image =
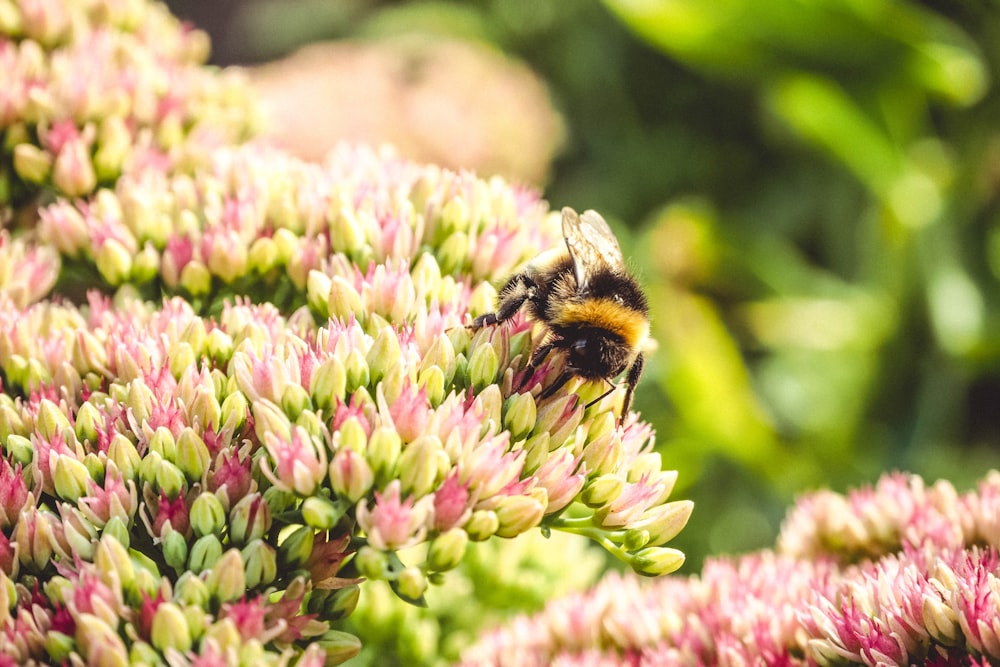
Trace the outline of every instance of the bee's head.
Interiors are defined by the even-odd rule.
[[[631,350],[621,337],[605,329],[599,328],[587,328],[581,330],[567,341],[568,366],[582,377],[589,379],[610,378],[622,372],[628,364]]]

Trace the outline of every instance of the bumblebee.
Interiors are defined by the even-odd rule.
[[[530,316],[545,327],[545,336],[529,360],[525,381],[552,350],[566,354],[566,369],[540,394],[542,399],[550,397],[574,377],[608,382],[612,386],[589,406],[615,389],[613,379],[625,372],[626,391],[619,422],[624,421],[644,366],[642,349],[649,332],[648,304],[639,284],[627,271],[620,246],[606,221],[595,211],[589,210],[580,215],[568,207],[562,209],[562,227],[566,248],[553,250],[540,256],[519,273],[512,276],[500,291],[497,311],[476,318],[471,327],[475,329],[506,322],[525,306]]]

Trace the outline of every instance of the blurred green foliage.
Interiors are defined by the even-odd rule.
[[[650,293],[659,351],[652,356],[636,405],[654,424],[666,462],[680,471],[681,493],[697,501],[693,519],[675,543],[690,555],[688,570],[696,570],[705,553],[736,552],[771,543],[792,495],[820,485],[840,489],[874,479],[880,471],[900,468],[966,485],[1000,461],[1000,224],[1000,100],[990,76],[1000,62],[1000,15],[992,2],[880,0],[582,0],[534,3],[521,0],[382,2],[374,0],[258,0],[231,5],[236,15],[215,42],[218,63],[273,57],[308,39],[386,36],[414,30],[482,40],[531,65],[546,80],[569,128],[569,140],[544,189],[554,207],[597,208],[616,225]]]

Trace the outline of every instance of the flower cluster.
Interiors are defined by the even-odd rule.
[[[342,147],[321,164],[309,164],[257,143],[241,143],[254,125],[238,84],[202,66],[205,39],[143,0],[0,3],[0,53],[8,103],[0,110],[7,216],[17,227],[0,237],[0,664],[335,664],[359,652],[359,640],[343,631],[365,582],[382,581],[402,600],[425,605],[428,586],[461,563],[471,542],[557,529],[590,537],[646,575],[678,568],[684,555],[664,545],[686,524],[692,504],[668,501],[677,473],[663,470],[648,427],[631,414],[619,425],[619,391],[592,402],[605,388],[578,381],[543,401],[542,389],[566,364],[555,354],[529,373],[525,367],[541,333],[523,316],[504,326],[468,329],[471,319],[495,307],[496,285],[526,260],[561,242],[557,219],[531,190],[408,162],[387,151]]]
[[[471,284],[489,290],[483,281],[500,281],[526,258],[557,241],[557,230],[535,193],[511,187],[498,178],[490,181],[407,162],[387,150],[341,147],[323,164],[308,163],[258,144],[215,150],[210,164],[192,174],[168,174],[158,168],[134,170],[88,200],[59,201],[39,210],[38,242],[57,249],[78,275],[96,270],[101,282],[113,286],[129,284],[153,294],[181,294],[196,303],[219,306],[221,301],[239,294],[276,304],[287,313],[308,300],[319,317],[353,314],[362,320],[370,309],[384,323],[411,324],[421,309],[447,315],[454,324],[467,307]],[[445,275],[436,292],[428,292],[428,282]],[[482,294],[481,305],[486,308],[492,295]]]
[[[0,10],[0,90],[4,91],[0,112],[0,131],[3,137],[0,174],[11,197],[3,205],[16,209],[31,203],[44,188],[67,197],[86,196],[131,169],[154,163],[164,168],[188,169],[203,162],[214,148],[241,141],[254,133],[259,119],[247,85],[236,73],[216,73],[202,65],[209,51],[207,35],[185,27],[160,4],[136,0],[31,0],[17,3],[5,2]]]
[[[918,476],[896,474],[883,477],[874,488],[858,490],[843,496],[825,490],[803,498],[788,514],[776,550],[708,561],[699,577],[668,577],[651,582],[613,574],[589,592],[552,601],[541,615],[520,618],[486,636],[464,654],[464,665],[872,665],[988,665],[1000,659],[1000,541],[996,532],[1000,493],[1000,473],[990,472],[974,491],[961,495],[945,481],[927,488]]]

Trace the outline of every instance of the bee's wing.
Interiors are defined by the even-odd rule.
[[[580,289],[585,289],[590,282],[591,277],[601,271],[621,272],[625,269],[624,259],[616,238],[605,220],[593,210],[587,210],[580,216],[572,208],[566,207],[562,209],[562,224],[564,237],[573,262],[577,284]]]

